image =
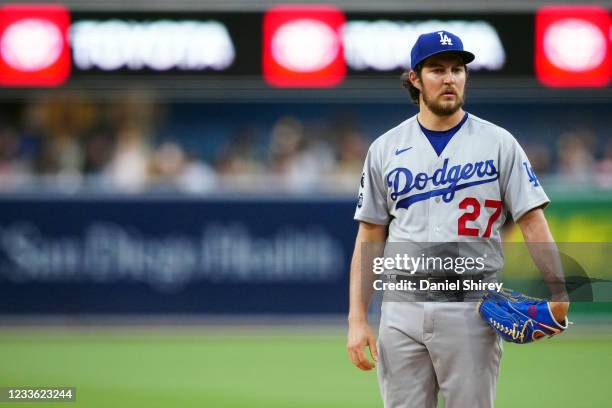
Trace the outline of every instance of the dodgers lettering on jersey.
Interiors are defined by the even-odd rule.
[[[435,170],[431,176],[424,172],[413,175],[410,169],[400,167],[391,170],[387,176],[387,185],[392,189],[390,196],[392,200],[416,190],[421,191],[427,188],[430,182],[435,187],[441,186],[443,188],[413,194],[402,199],[396,203],[396,208],[408,208],[411,204],[437,196],[442,196],[444,201],[448,203],[453,200],[456,191],[482,184],[493,182],[498,179],[498,173],[493,160],[480,161],[463,165],[456,165],[447,170],[449,159],[446,158],[442,167]]]
[[[388,242],[453,242],[483,240],[500,241],[499,230],[509,212],[515,221],[532,208],[545,206],[549,201],[530,164],[526,155],[514,137],[504,129],[470,114],[465,122],[438,156],[420,128],[415,115],[375,140],[370,147],[364,166],[355,216],[356,220],[389,226]]]

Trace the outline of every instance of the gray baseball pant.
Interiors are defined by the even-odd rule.
[[[378,379],[385,408],[437,408],[438,391],[442,393],[446,408],[484,408],[493,407],[502,351],[501,338],[482,320],[477,311],[475,302],[383,302],[378,341]]]

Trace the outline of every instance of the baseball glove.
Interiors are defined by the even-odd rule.
[[[568,326],[567,318],[561,323],[557,322],[551,313],[549,302],[543,299],[530,297],[518,292],[504,289],[500,291],[488,291],[478,305],[478,311],[483,319],[505,340],[513,343],[524,344],[535,341],[545,336],[551,337],[564,331]]]

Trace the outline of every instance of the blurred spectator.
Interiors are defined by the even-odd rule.
[[[129,123],[120,128],[117,134],[117,142],[110,162],[106,171],[114,188],[121,192],[133,193],[143,191],[148,181],[148,159],[149,149],[147,141],[141,130],[133,124]]]
[[[51,96],[21,103],[7,103],[0,113],[0,189],[7,191],[44,186],[51,188],[89,189],[131,193],[151,190],[199,193],[232,191],[260,193],[286,191],[300,192],[353,193],[358,185],[363,163],[369,144],[379,134],[372,134],[374,126],[369,127],[369,133],[360,131],[360,127],[368,128],[365,120],[344,106],[326,117],[317,117],[318,110],[306,107],[303,117],[263,113],[260,119],[242,113],[227,117],[228,110],[220,109],[218,121],[215,113],[207,112],[199,123],[193,114],[199,110],[157,103],[151,95],[127,93],[120,99],[95,101],[82,95],[54,92]],[[532,137],[524,146],[533,167],[539,177],[555,176],[550,181],[567,188],[568,183],[587,187],[597,185],[612,189],[612,142],[589,130],[577,130],[560,134],[553,145],[543,137]],[[178,123],[184,112],[189,112],[191,122]],[[214,158],[214,169],[200,158]],[[539,127],[526,127],[524,133],[535,132]],[[166,115],[166,107],[178,117],[171,118]],[[153,140],[166,140],[155,147]],[[252,124],[244,124],[246,116]],[[601,123],[592,126],[601,129]]]
[[[334,150],[330,143],[320,134],[325,132],[321,129],[316,130],[307,138],[304,126],[298,119],[291,117],[283,117],[278,120],[272,130],[270,153],[270,166],[273,173],[282,176],[282,182],[285,189],[299,191],[316,189],[321,186],[323,179],[332,173],[334,166]]]
[[[200,193],[212,190],[215,184],[215,180],[214,171],[208,166],[194,155],[187,155],[184,151],[181,146],[173,142],[164,142],[153,152],[151,164],[151,175],[156,183],[167,186],[174,186],[182,191],[192,193]]]
[[[578,181],[587,180],[593,176],[595,157],[593,149],[594,145],[594,137],[592,133],[588,131],[583,130],[579,131],[568,132],[561,135],[557,144],[557,150],[559,166],[559,173],[566,178],[573,181]]]
[[[352,188],[357,189],[356,181],[361,174],[368,147],[368,143],[364,135],[355,130],[348,130],[340,135],[337,146],[338,163],[337,168],[337,174],[341,179],[339,182],[346,184],[348,189]]]
[[[18,135],[14,130],[8,127],[0,127],[0,189],[5,190],[15,188],[21,182],[23,182],[26,176],[29,171],[27,162],[23,161],[19,156],[20,142]]]
[[[204,162],[192,154],[187,153],[185,157],[185,161],[182,170],[177,179],[177,185],[182,191],[190,193],[202,193],[212,191],[216,186],[216,178],[214,170]]]
[[[103,174],[106,167],[109,163],[112,157],[115,146],[115,141],[111,129],[105,128],[96,128],[86,136],[83,139],[83,162],[82,169],[86,176],[99,176]]]
[[[264,166],[262,161],[258,152],[257,140],[253,131],[247,128],[242,130],[226,144],[222,148],[217,156],[216,165],[217,170],[220,174],[225,175],[258,174],[264,172]]]
[[[153,152],[151,160],[151,175],[157,182],[166,183],[174,181],[181,172],[185,164],[185,154],[180,146],[173,142],[164,142]]]
[[[597,165],[597,179],[598,183],[601,187],[608,188],[612,188],[612,140],[608,140],[604,148],[604,153],[601,161]]]
[[[54,93],[48,97],[34,103],[34,110],[28,113],[37,115],[37,127],[44,129],[45,135],[52,138],[77,139],[87,130],[91,128],[98,120],[98,116],[100,112],[95,103],[88,98],[83,94]]]
[[[368,148],[368,144],[364,135],[355,131],[351,131],[341,136],[338,145],[338,167],[341,172],[357,173],[361,172]]]
[[[548,173],[552,170],[551,167],[551,156],[549,146],[540,143],[528,142],[523,144],[524,150],[528,157],[531,165],[537,176],[538,175],[543,175]]]
[[[273,173],[286,173],[290,167],[291,163],[304,148],[306,142],[304,136],[304,126],[298,119],[291,117],[282,117],[274,124],[271,134],[271,138],[269,152],[269,158],[270,168]]]

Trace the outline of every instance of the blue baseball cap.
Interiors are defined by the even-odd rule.
[[[446,52],[453,52],[461,56],[466,64],[470,63],[475,59],[475,55],[470,52],[464,50],[462,40],[456,35],[447,31],[442,30],[420,35],[414,45],[411,51],[411,68],[413,69],[420,63],[427,58],[434,55]]]

